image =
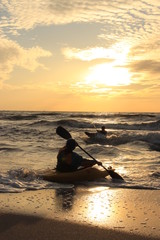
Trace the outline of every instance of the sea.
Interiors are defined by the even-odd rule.
[[[98,187],[117,188],[144,189],[151,189],[160,190],[160,113],[134,113],[123,112],[117,113],[77,112],[18,111],[0,111],[0,193],[15,193],[32,190],[49,189],[74,188],[76,184],[80,184],[88,188]],[[73,184],[63,184],[45,181],[38,176],[37,172],[42,172],[48,169],[54,169],[56,165],[58,150],[65,145],[66,140],[55,133],[58,126],[65,128],[84,150],[97,160],[102,162],[106,168],[112,166],[118,174],[124,178],[124,181],[113,179],[109,177],[91,182],[83,182]],[[104,125],[108,133],[106,138],[90,138],[84,133],[86,131],[93,133],[102,128],[100,127]],[[75,151],[84,157],[90,159],[86,153],[77,147]]]

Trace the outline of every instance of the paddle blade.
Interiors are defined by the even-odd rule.
[[[112,170],[107,170],[110,176],[114,179],[124,180],[119,174]]]
[[[56,133],[61,137],[67,140],[68,139],[72,138],[71,134],[64,128],[62,126],[58,126],[56,130]]]

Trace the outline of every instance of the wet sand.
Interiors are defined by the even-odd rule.
[[[148,239],[160,239],[160,190],[140,190],[118,189],[109,189],[101,187],[91,188],[79,187],[75,189],[44,190],[30,191],[20,193],[10,193],[0,194],[1,209],[0,210],[0,240],[17,239],[63,239],[81,239],[89,239],[101,240],[105,239],[109,240],[124,239],[137,240]]]

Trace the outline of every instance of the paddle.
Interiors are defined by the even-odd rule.
[[[56,130],[56,133],[61,137],[67,140],[67,139],[72,138],[71,134],[64,128],[62,126],[58,126]],[[108,169],[102,165],[101,165],[108,173],[113,179],[117,179],[124,180],[120,175],[113,170],[112,169]],[[83,151],[90,157],[98,163],[98,161],[85,150],[77,143],[77,146]]]

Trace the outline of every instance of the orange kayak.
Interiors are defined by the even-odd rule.
[[[40,177],[44,180],[53,182],[64,183],[73,183],[83,181],[95,181],[95,180],[104,178],[109,175],[108,174],[107,171],[103,171],[93,167],[89,167],[89,168],[82,169],[77,171],[64,173],[58,172],[54,170],[48,170],[40,174],[38,174],[38,177]]]

